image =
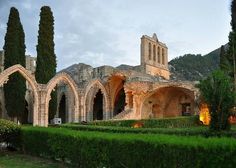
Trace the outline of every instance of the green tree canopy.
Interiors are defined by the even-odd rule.
[[[5,69],[16,64],[20,64],[25,67],[25,37],[22,24],[21,24],[18,10],[16,8],[12,7],[10,10],[9,19],[8,19],[6,35],[5,34],[4,54],[5,58],[4,59],[4,65]],[[24,115],[25,107],[25,99],[26,85],[25,80],[20,74],[16,73],[17,74],[12,74],[9,78],[8,82],[4,85],[5,107],[9,116],[13,118],[16,117],[21,121],[23,120],[22,117]]]
[[[228,119],[230,115],[230,109],[233,108],[235,95],[233,91],[233,84],[230,79],[223,71],[218,70],[214,72],[206,79],[205,80],[201,80],[199,85],[197,86],[200,90],[202,96],[203,96],[204,100],[208,105],[210,113],[211,119],[210,125],[210,129],[215,130],[226,130],[230,128],[230,124],[228,120]]]
[[[54,19],[53,14],[49,6],[44,6],[41,8],[39,25],[38,38],[38,43],[36,47],[37,49],[37,57],[36,70],[35,75],[37,82],[44,84],[46,84],[51,78],[55,76],[57,63],[56,62],[56,56],[54,52]],[[56,93],[54,90],[51,95],[51,99],[49,105],[49,119],[53,118],[56,112],[57,104]]]

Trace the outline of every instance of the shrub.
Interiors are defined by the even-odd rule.
[[[182,137],[166,135],[144,134],[132,134],[124,133],[120,134],[81,131],[76,131],[60,128],[46,128],[29,127],[23,128],[22,145],[25,152],[36,155],[58,159],[65,161],[77,167],[126,167],[185,167],[234,167],[236,160],[231,158],[236,154],[236,143],[235,139],[229,138],[217,138],[187,137]]]
[[[213,137],[236,137],[236,132],[235,130],[229,131],[210,131],[206,126],[202,126],[185,128],[132,128],[126,127],[106,126],[100,126],[88,125],[68,124],[64,124],[59,126],[59,127],[80,131],[95,131],[99,132],[116,133],[125,133],[144,134],[166,134],[170,135],[189,136],[194,136]]]
[[[210,123],[210,129],[213,130],[217,131],[222,130],[229,130],[230,128],[230,124],[229,120],[230,114],[230,110],[233,106],[235,101],[235,94],[233,91],[234,86],[232,81],[230,79],[223,71],[218,70],[214,72],[208,77],[209,78],[200,81],[200,84],[197,85],[200,90],[201,94],[208,105],[210,113],[211,118]]]
[[[9,145],[18,145],[20,140],[20,126],[19,126],[15,123],[14,122],[2,119],[0,119],[0,143],[3,143],[4,142],[8,144]]]
[[[132,127],[135,123],[139,122],[142,123],[142,127],[147,128],[153,128],[157,127],[162,128],[174,128],[178,127],[179,128],[195,126],[199,125],[199,116],[189,116],[187,117],[180,117],[172,118],[156,119],[152,119],[134,120],[118,120],[100,121],[96,121],[88,123],[89,125],[106,126],[111,126],[128,127]]]

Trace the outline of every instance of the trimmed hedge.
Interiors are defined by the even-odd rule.
[[[3,143],[4,142],[8,144],[17,144],[17,143],[20,139],[19,140],[20,136],[20,126],[19,126],[15,123],[11,121],[2,119],[0,119],[0,143]]]
[[[97,121],[89,122],[88,125],[107,126],[115,126],[126,127],[130,127],[134,124],[138,122],[139,122],[143,123],[143,127],[146,128],[157,128],[155,127],[164,128],[179,128],[190,127],[199,125],[199,116],[187,116],[185,117],[168,118],[160,119],[152,119],[134,120],[115,120],[101,121]]]
[[[31,154],[56,159],[60,159],[77,167],[111,167],[115,168],[126,167],[141,167],[145,168],[156,167],[172,168],[179,167],[183,168],[196,167],[234,167],[236,163],[236,160],[231,157],[236,155],[236,140],[231,138],[218,138],[188,137],[169,135],[141,134],[130,134],[126,133],[120,134],[106,133],[87,131],[77,131],[61,128],[51,128],[29,127],[22,128],[22,147],[25,152]]]
[[[190,136],[197,136],[210,137],[214,136],[221,137],[232,137],[236,138],[236,130],[228,131],[212,131],[206,126],[202,126],[186,128],[132,128],[124,127],[106,126],[102,126],[86,125],[68,124],[64,124],[59,126],[59,127],[66,128],[74,130],[87,131],[92,131],[116,133],[128,133],[145,134],[149,133],[156,134],[166,134],[171,135]]]

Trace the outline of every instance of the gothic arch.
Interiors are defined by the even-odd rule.
[[[124,73],[123,71],[120,71],[113,73],[110,77],[108,82],[109,86],[109,90],[111,106],[111,117],[114,117],[114,113],[115,114],[117,113],[113,111],[117,111],[119,110],[115,110],[116,106],[117,105],[116,100],[118,100],[120,99],[116,97],[119,95],[119,94],[121,90],[124,90],[124,84],[126,80],[131,74],[127,73]],[[123,106],[121,109],[123,110]]]
[[[150,110],[153,106],[161,109],[162,108],[166,109],[168,104],[168,107],[171,102],[172,102],[172,98],[176,99],[173,102],[175,105],[177,101],[179,103],[182,97],[180,96],[185,95],[190,101],[193,109],[193,105],[195,97],[195,91],[188,86],[182,86],[173,84],[173,85],[168,84],[164,84],[154,89],[147,94],[143,97],[140,109],[141,109],[142,113],[142,118],[146,118],[150,117],[148,116],[151,111]],[[171,114],[167,112],[168,113],[164,114],[162,113],[159,117],[170,114],[170,116],[165,116],[167,117],[171,117]],[[172,96],[168,94],[178,94],[173,96]],[[152,96],[157,96],[158,94],[158,97],[154,97]],[[177,113],[178,112],[174,113],[177,114]],[[176,108],[171,108],[174,109]],[[164,102],[163,100],[164,98]]]
[[[106,90],[103,84],[98,80],[94,80],[92,81],[87,85],[84,98],[84,116],[86,120],[88,111],[91,107],[88,107],[92,105],[92,100],[96,94],[99,90],[100,89],[104,97],[105,103],[104,113],[106,113],[106,118],[104,119],[108,119],[109,117],[107,113],[109,112],[109,98]],[[93,90],[91,89],[96,88]],[[91,95],[88,94],[91,93]]]
[[[62,73],[59,73],[50,80],[47,84],[46,90],[45,107],[45,121],[47,122],[48,120],[48,112],[50,97],[50,95],[52,91],[59,82],[62,81],[69,85],[73,94],[74,94],[74,101],[75,105],[74,106],[74,110],[73,114],[71,114],[70,113],[72,122],[78,122],[79,120],[79,102],[78,89],[76,84],[72,78],[66,73],[64,72],[60,72]],[[47,123],[45,124],[47,127]]]
[[[38,121],[39,116],[38,111],[38,91],[37,87],[38,85],[33,75],[31,75],[31,73],[22,66],[20,64],[16,64],[16,65],[10,67],[4,70],[0,75],[0,85],[2,85],[7,82],[10,75],[16,72],[19,72],[28,82],[32,88],[34,95],[34,99],[33,116],[33,125],[39,125]]]

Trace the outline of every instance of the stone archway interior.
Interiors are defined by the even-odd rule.
[[[159,89],[144,101],[142,109],[142,118],[154,118],[173,117],[185,115],[191,115],[195,112],[193,111],[194,103],[194,93],[191,91],[183,88],[173,87],[165,87]]]
[[[102,120],[103,118],[103,95],[100,89],[99,90],[96,94],[94,98],[93,109],[93,120]]]
[[[57,93],[56,88],[57,90],[57,85],[56,85],[50,94],[51,99],[50,99],[49,103],[48,112],[48,121],[50,122],[55,116],[57,108],[57,102],[58,104],[56,97],[57,97]]]
[[[123,87],[122,87],[117,94],[116,99],[115,97],[114,108],[114,116],[122,112],[123,110],[124,112],[125,104],[125,92]]]
[[[38,112],[39,108],[38,104],[38,100],[37,85],[38,85],[33,75],[28,72],[24,67],[18,64],[13,66],[12,66],[4,70],[4,71],[0,73],[0,83],[1,85],[5,83],[7,83],[7,81],[10,75],[14,74],[16,72],[20,73],[22,77],[26,78],[25,79],[32,88],[33,96],[33,125],[39,125],[42,123],[39,123],[39,116]]]
[[[66,122],[66,96],[63,94],[60,100],[59,105],[59,118],[61,118],[61,122],[64,123]]]
[[[28,120],[29,116],[29,105],[27,101],[25,99],[25,105],[24,112],[22,114],[22,124],[28,124],[29,122],[29,118]]]

